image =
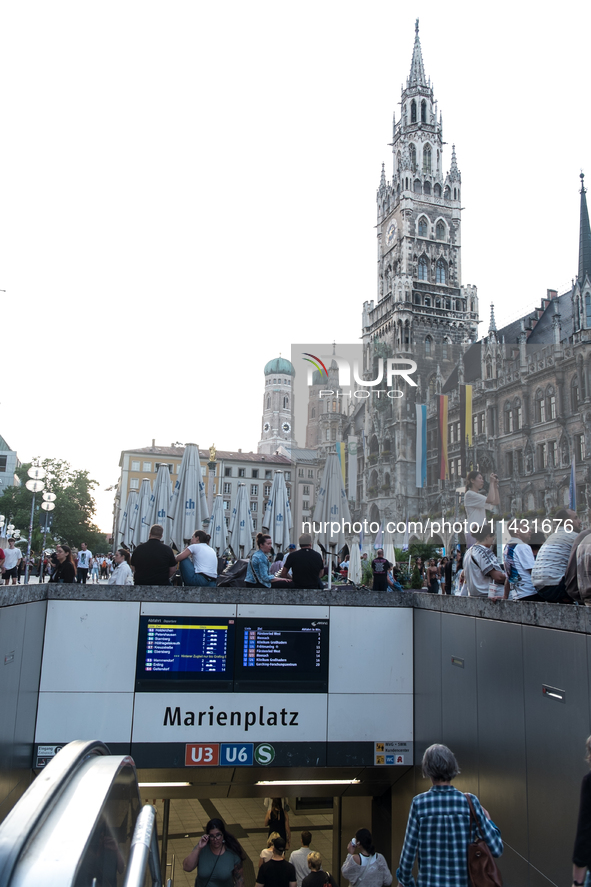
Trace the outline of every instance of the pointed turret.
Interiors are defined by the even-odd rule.
[[[457,163],[455,148],[455,143],[452,147],[452,153],[450,170],[449,177],[451,181],[460,181],[461,178]]]
[[[586,199],[586,190],[584,186],[584,173],[580,173],[581,183],[580,230],[579,261],[578,280],[582,287],[587,274],[591,281],[591,230]]]
[[[385,163],[382,163],[381,175],[380,182],[380,191],[385,191],[386,187]]]
[[[495,319],[494,310],[494,305],[495,304],[491,303],[490,308],[490,314],[489,331],[488,329],[489,334],[493,332],[497,333],[497,328]]]
[[[425,75],[419,36],[419,21],[417,18],[415,25],[415,39],[410,74],[407,82],[407,86],[428,86]]]

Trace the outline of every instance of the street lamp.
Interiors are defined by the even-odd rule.
[[[29,468],[28,473],[30,479],[26,483],[27,489],[33,493],[31,511],[28,539],[26,560],[25,569],[25,584],[28,584],[31,548],[33,528],[35,500],[35,494],[44,490],[45,484],[43,479],[46,474],[45,469],[38,465],[34,465]]]
[[[41,504],[41,509],[46,513],[43,525],[43,537],[41,555],[41,563],[39,571],[40,582],[43,575],[43,560],[45,551],[46,535],[49,529],[50,523],[49,513],[55,509],[55,504],[56,494],[48,491],[43,492],[43,501]]]

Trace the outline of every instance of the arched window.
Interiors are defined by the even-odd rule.
[[[399,150],[396,156],[397,164],[396,168],[397,172],[400,172],[401,168],[401,154]]]
[[[316,413],[315,412],[315,408],[313,407],[311,411],[311,418],[315,418]]]
[[[575,412],[578,410],[580,402],[580,396],[579,389],[578,378],[575,374],[571,382],[571,401],[572,411]]]
[[[421,237],[427,237],[427,232],[428,228],[427,225],[427,221],[425,217],[420,217],[418,224],[418,235]]]
[[[429,397],[432,398],[434,397],[436,390],[436,376],[433,374],[430,378],[428,384],[428,389]]]
[[[417,122],[417,108],[416,101],[413,99],[411,102],[411,123],[413,123]]]
[[[461,302],[460,300],[456,300],[455,305],[455,310],[459,312],[460,311],[462,310]]]
[[[427,108],[426,101],[422,99],[421,106],[421,122],[426,123],[427,121]]]
[[[425,340],[425,354],[426,356],[430,356],[432,352],[432,340],[430,336],[427,336]]]
[[[436,298],[435,301],[435,307],[439,309],[441,309],[441,300],[440,298]]]
[[[450,198],[450,191],[449,187],[446,187],[444,191],[444,198],[445,200],[449,200]]]
[[[415,179],[414,182],[413,189],[415,193],[421,193],[422,191],[422,187],[421,182],[419,179]]]
[[[486,366],[486,378],[488,379],[492,379],[493,375],[493,371],[492,362],[490,359],[487,359]]]
[[[419,259],[418,268],[418,279],[424,281],[428,280],[428,268],[427,261],[424,255]]]
[[[431,193],[431,185],[429,181],[425,181],[423,185],[423,192],[430,195]]]
[[[457,198],[457,190],[454,186],[454,200],[458,199]]]
[[[510,402],[505,403],[505,433],[510,433],[515,430],[514,425],[514,413],[512,408]]]
[[[266,409],[269,409],[270,407],[270,396],[267,396],[266,405]]]
[[[326,440],[329,441],[330,441],[330,428],[327,428],[326,431]]]
[[[539,423],[546,421],[546,408],[544,396],[542,390],[538,389],[535,396],[535,421]]]
[[[336,400],[333,400],[332,405],[332,411],[335,412],[337,411],[337,404]]]
[[[427,307],[431,307],[431,297],[429,296],[425,296],[424,301],[424,306]]]
[[[413,172],[416,170],[417,164],[417,158],[416,147],[412,142],[409,149],[410,155],[411,168]],[[408,179],[407,181],[407,188],[408,186]]]
[[[446,230],[445,226],[443,222],[439,221],[436,226],[436,236],[437,240],[444,240],[445,238]]]
[[[442,355],[443,359],[447,359],[449,355],[449,345],[451,345],[451,341],[446,337],[443,341],[442,348]]]
[[[289,399],[286,395],[283,399],[283,407],[284,409],[288,409],[289,407]]]
[[[405,187],[407,191],[409,188],[409,180],[407,176],[405,179]]]
[[[415,292],[413,296],[413,300],[416,305],[420,304],[420,297],[419,293]]]
[[[441,284],[446,284],[446,267],[445,263],[442,259],[438,259],[436,266],[436,283]]]
[[[423,149],[423,172],[429,174],[431,173],[432,165],[432,152],[430,144],[426,144]]]
[[[445,306],[446,310],[451,310],[451,301],[450,299],[446,299],[445,302]]]
[[[434,195],[437,197],[441,197],[441,187],[437,182],[434,187]]]
[[[556,401],[555,390],[552,385],[548,385],[546,389],[546,416],[549,421],[556,419]]]
[[[335,441],[336,441],[337,434],[337,430],[335,426],[332,430],[332,440]]]
[[[587,293],[585,296],[585,304],[586,326],[587,328],[591,327],[591,294]]]

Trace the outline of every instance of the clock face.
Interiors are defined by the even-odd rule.
[[[263,430],[266,434],[270,429],[270,424],[267,422],[265,422],[263,428]]]
[[[396,238],[397,230],[397,223],[393,220],[389,225],[386,232],[386,243],[388,247],[392,246]]]
[[[288,422],[284,422],[282,425],[282,428],[283,432],[287,434],[291,429],[291,427],[289,423]]]

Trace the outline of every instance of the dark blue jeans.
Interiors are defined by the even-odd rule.
[[[210,578],[200,573],[196,573],[191,558],[187,557],[179,562],[179,566],[184,585],[193,586],[200,586],[215,587],[217,583],[216,579]]]

